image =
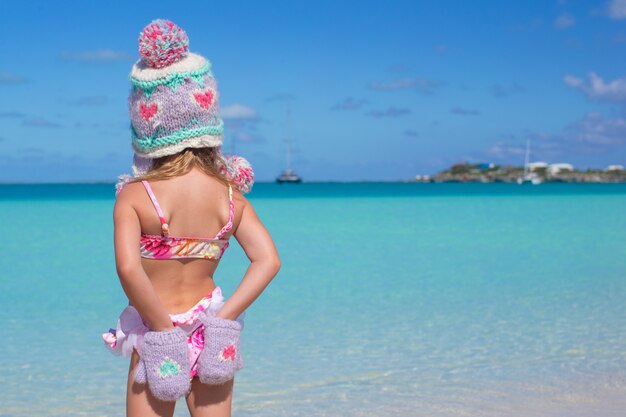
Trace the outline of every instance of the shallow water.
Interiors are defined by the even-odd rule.
[[[255,304],[248,309],[242,347],[246,365],[236,378],[233,408],[236,416],[372,416],[618,416],[626,406],[626,217],[626,184],[543,184],[534,187],[509,184],[303,184],[297,187],[258,183],[249,198],[274,237],[284,265],[279,274]],[[104,347],[100,334],[112,327],[126,302],[115,273],[112,238],[112,184],[0,186],[0,209],[6,238],[0,276],[0,317],[10,337],[2,349],[0,416],[115,416],[123,414],[127,360],[112,356]],[[245,256],[234,240],[214,277],[228,297],[247,268]],[[178,403],[177,417],[187,415],[183,402]]]

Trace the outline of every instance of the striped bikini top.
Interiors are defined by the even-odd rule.
[[[142,182],[155,208],[161,223],[162,235],[141,234],[140,239],[140,249],[141,257],[153,259],[199,258],[219,260],[229,244],[228,239],[223,239],[223,236],[232,228],[234,216],[234,205],[232,192],[232,188],[229,183],[229,219],[227,223],[218,233],[214,238],[187,237],[173,236],[169,236],[169,227],[158,202],[148,182],[144,179]]]

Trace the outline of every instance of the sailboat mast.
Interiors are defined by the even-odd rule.
[[[530,144],[530,139],[528,139],[527,142],[526,152],[524,169],[524,173],[526,174],[528,173],[529,163]]]
[[[287,112],[287,156],[286,154],[287,162],[287,170],[291,172],[291,111],[290,107],[288,107]]]

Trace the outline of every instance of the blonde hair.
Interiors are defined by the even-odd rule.
[[[146,180],[162,180],[171,178],[185,174],[195,166],[199,168],[206,174],[215,178],[225,185],[231,184],[224,172],[225,162],[224,158],[219,147],[205,147],[203,148],[186,148],[182,151],[175,154],[157,158],[152,161],[152,165],[149,171],[132,179],[131,182]]]

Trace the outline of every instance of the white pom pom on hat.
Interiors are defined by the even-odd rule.
[[[254,183],[254,172],[248,160],[238,155],[231,155],[225,158],[226,165],[223,167],[222,172],[235,186],[241,193],[246,193],[250,192]]]

